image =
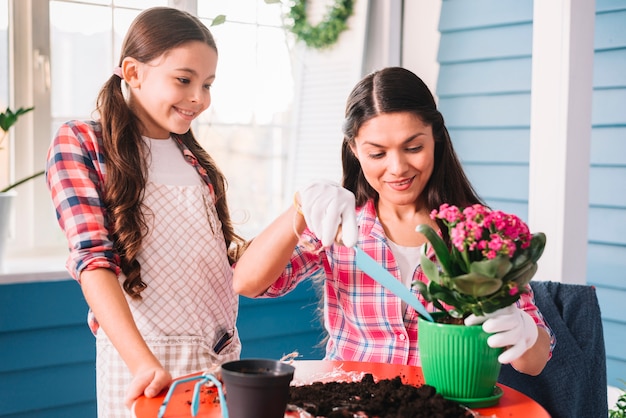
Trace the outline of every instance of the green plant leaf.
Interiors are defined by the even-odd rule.
[[[211,27],[220,25],[226,22],[226,16],[222,14],[219,15],[217,15],[213,20],[210,26],[212,26]]]
[[[546,235],[541,232],[533,234],[531,239],[530,252],[530,258],[535,264],[542,255],[546,244]]]
[[[460,292],[473,297],[481,297],[490,295],[498,291],[503,284],[501,279],[485,276],[478,273],[468,273],[468,274],[457,276],[452,279],[454,288]]]
[[[519,287],[527,285],[531,280],[535,274],[538,268],[537,264],[528,259],[526,264],[517,269],[512,271],[503,278],[506,281],[513,281],[517,283]]]
[[[6,132],[16,123],[18,118],[22,115],[35,109],[34,107],[26,108],[21,108],[17,109],[14,113],[8,106],[5,112],[0,113],[0,129]]]
[[[424,235],[432,246],[435,252],[437,258],[444,272],[449,275],[453,275],[452,267],[451,263],[450,256],[448,249],[444,241],[437,233],[433,228],[428,225],[424,224],[417,225],[416,231]]]
[[[429,279],[429,280],[433,281],[437,283],[441,283],[438,266],[432,261],[422,252],[420,259],[420,264],[424,273]]]
[[[502,278],[511,270],[512,264],[507,256],[499,256],[493,259],[487,259],[473,262],[470,266],[470,273],[476,273],[483,276],[493,278]]]

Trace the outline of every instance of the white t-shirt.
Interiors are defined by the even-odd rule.
[[[171,137],[167,139],[154,139],[146,137],[142,137],[150,150],[148,157],[148,179],[156,184],[160,184],[178,186],[201,186],[205,184],[194,167],[186,161],[179,147]]]
[[[403,284],[408,288],[410,288],[413,280],[413,276],[416,269],[420,263],[420,254],[423,249],[423,245],[414,247],[401,246],[389,240],[387,240],[396,261],[399,267]],[[406,309],[406,303],[402,301],[402,307],[403,313]]]

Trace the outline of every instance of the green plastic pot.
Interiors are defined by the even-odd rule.
[[[433,315],[435,322],[431,322],[420,318],[418,322],[419,346],[422,370],[426,384],[433,386],[445,398],[457,400],[464,399],[495,399],[496,384],[501,366],[497,359],[503,348],[490,348],[487,343],[488,333],[484,332],[481,325],[469,326],[452,324],[436,323],[437,319],[441,317],[441,312]]]

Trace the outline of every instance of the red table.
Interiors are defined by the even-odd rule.
[[[306,360],[293,362],[296,370],[292,384],[304,384],[316,381],[327,381],[334,380],[343,381],[351,379],[359,380],[364,373],[371,373],[376,379],[388,379],[400,376],[405,384],[412,384],[418,386],[424,384],[421,367],[380,363],[371,363],[313,360]],[[514,418],[550,418],[549,414],[535,401],[518,391],[503,385],[497,384],[503,389],[503,395],[496,406],[484,408],[475,408],[481,415]],[[191,418],[190,405],[194,382],[188,382],[179,385],[172,397],[166,411],[165,418]],[[215,387],[202,391],[198,418],[221,418],[220,404],[217,400],[217,392]],[[156,418],[165,393],[157,397],[149,399],[144,397],[139,398],[135,403],[133,412],[136,418]],[[291,414],[286,414],[285,418],[291,418]]]

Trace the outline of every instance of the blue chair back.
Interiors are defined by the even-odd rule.
[[[594,286],[570,284],[547,281],[532,281],[531,286],[533,290],[536,304],[556,336],[556,342],[552,357],[539,376],[530,376],[517,372],[509,365],[502,365],[499,382],[518,390],[540,403],[553,418],[570,418],[574,417],[597,418],[604,418],[608,417],[606,358],[600,308]]]

